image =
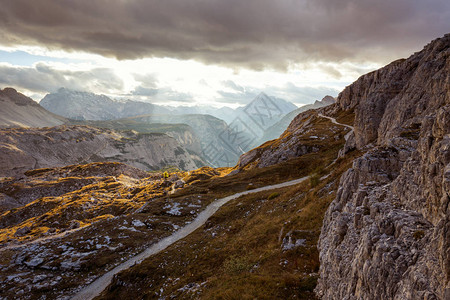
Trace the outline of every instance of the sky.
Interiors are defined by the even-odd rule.
[[[399,58],[404,58],[421,49],[432,40],[448,33],[450,26],[450,1],[443,0],[244,0],[0,0],[0,88],[10,86],[38,101],[46,94],[54,92],[61,87],[107,95],[113,98],[141,100],[164,105],[201,105],[237,107],[248,103],[260,92],[290,101],[298,105],[311,103],[327,95],[337,96],[342,89],[360,76]]]

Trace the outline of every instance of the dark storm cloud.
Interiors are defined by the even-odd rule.
[[[450,29],[450,2],[446,0],[345,0],[337,1],[315,0],[209,0],[101,0],[89,1],[67,0],[0,0],[0,42],[11,45],[26,44],[44,45],[51,48],[58,48],[82,50],[123,59],[146,57],[173,57],[183,59],[196,59],[207,63],[222,64],[234,67],[244,66],[259,69],[267,67],[283,69],[291,62],[312,61],[368,60],[381,62],[410,54],[432,39],[442,35]]]
[[[65,87],[74,90],[88,91],[93,90],[119,90],[123,88],[123,82],[112,70],[104,68],[98,68],[87,71],[82,71],[60,70],[52,67],[43,63],[39,63],[32,67],[19,67],[7,65],[0,65],[0,85],[7,86],[12,86],[18,88],[40,93],[54,92],[61,87]]]

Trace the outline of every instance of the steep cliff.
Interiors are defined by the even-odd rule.
[[[396,61],[383,68],[361,77],[340,94],[331,114],[354,111],[355,115],[353,137],[347,140],[346,149],[356,148],[365,151],[364,155],[354,161],[353,166],[342,176],[336,197],[328,209],[324,221],[319,244],[321,267],[316,293],[323,299],[450,299],[450,75],[450,33],[441,38],[434,40],[421,51],[406,59]]]

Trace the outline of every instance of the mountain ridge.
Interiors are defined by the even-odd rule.
[[[0,91],[0,103],[1,107],[0,118],[0,127],[44,127],[61,125],[68,121],[63,117],[50,112],[31,99],[11,88],[5,88]]]

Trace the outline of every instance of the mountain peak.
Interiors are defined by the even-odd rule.
[[[271,98],[264,92],[260,92],[256,97],[255,99],[258,98],[262,97],[267,98]]]
[[[38,105],[35,101],[28,97],[20,93],[15,89],[10,87],[7,87],[2,90],[0,90],[0,97],[8,99],[12,102],[18,105],[23,106],[29,105],[32,106],[38,106]]]

